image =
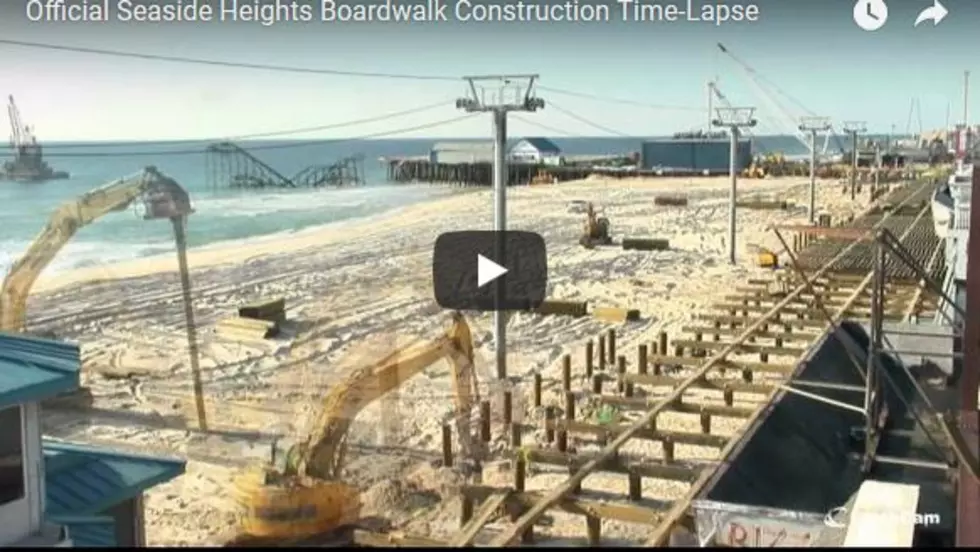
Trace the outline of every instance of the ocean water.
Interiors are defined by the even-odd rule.
[[[41,183],[0,183],[0,273],[24,252],[57,207],[101,185],[136,172],[151,164],[176,180],[190,193],[195,212],[188,221],[188,242],[191,247],[212,246],[221,242],[288,233],[337,221],[376,215],[454,192],[447,187],[388,185],[380,156],[426,155],[436,139],[317,142],[242,142],[259,160],[288,177],[311,165],[327,165],[348,155],[364,155],[363,169],[367,185],[359,188],[282,190],[234,190],[214,186],[213,168],[202,143],[186,144],[135,143],[125,144],[46,144],[44,157],[54,169],[68,171],[72,178]],[[136,208],[112,213],[80,229],[48,267],[44,273],[95,265],[173,251],[174,245],[169,221],[143,221]],[[641,139],[613,138],[554,138],[555,143],[568,155],[625,153],[638,150]],[[754,137],[755,152],[779,151],[796,156],[807,151],[794,137]]]

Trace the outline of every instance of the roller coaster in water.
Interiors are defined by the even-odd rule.
[[[364,184],[363,155],[348,156],[329,164],[318,164],[309,166],[301,170],[291,177],[287,177],[242,147],[232,142],[220,142],[208,146],[206,162],[209,184],[214,188],[235,188],[254,189],[277,188],[334,188],[360,186]]]

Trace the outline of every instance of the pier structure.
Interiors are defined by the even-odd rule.
[[[891,340],[918,340],[924,333],[893,331],[884,325],[941,316],[950,300],[943,288],[942,242],[932,230],[930,199],[937,183],[920,181],[892,188],[856,219],[773,229],[786,248],[787,266],[770,278],[750,279],[713,308],[672,339],[665,332],[626,351],[612,328],[586,342],[580,358],[562,356],[560,376],[555,381],[540,374],[503,392],[501,412],[491,416],[491,400],[480,404],[479,433],[483,442],[502,444],[512,477],[510,483],[464,485],[460,492],[460,530],[449,538],[357,531],[352,539],[363,547],[509,545],[535,543],[535,524],[552,509],[582,517],[589,546],[600,546],[604,521],[648,525],[647,546],[663,546],[675,543],[733,546],[790,546],[841,545],[845,530],[826,526],[826,511],[844,503],[865,478],[889,479],[887,468],[923,470],[936,476],[921,485],[923,496],[948,491],[958,445],[935,441],[937,430],[929,398],[910,408],[909,404],[922,389],[907,390],[909,366],[894,366],[894,357],[923,359],[927,353],[895,350]],[[628,493],[618,494],[587,488],[588,477],[614,473],[628,480]],[[922,448],[899,450],[893,428],[910,426],[898,432],[938,451],[941,462],[913,458]],[[567,471],[567,480],[538,491],[526,486],[530,466],[536,472]],[[687,486],[681,499],[667,500],[650,495],[650,479]],[[663,429],[658,418],[690,416],[691,428],[680,431]],[[453,466],[452,426],[444,427],[443,465]],[[627,443],[659,442],[659,454],[625,452]],[[531,416],[514,414],[517,392],[531,395]],[[743,419],[737,432],[716,433],[714,420]],[[719,451],[699,461],[687,460],[692,447]],[[775,469],[786,492],[764,487]],[[955,520],[951,510],[942,519]]]

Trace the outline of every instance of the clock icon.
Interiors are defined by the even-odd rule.
[[[855,5],[853,11],[853,17],[856,24],[861,28],[867,31],[874,31],[879,29],[884,25],[887,20],[888,14],[888,8],[884,0],[858,0]]]

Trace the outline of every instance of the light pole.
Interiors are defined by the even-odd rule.
[[[728,246],[729,250],[729,264],[736,265],[736,214],[738,163],[738,150],[739,138],[741,129],[754,127],[757,123],[754,117],[755,107],[721,107],[716,109],[717,118],[711,122],[716,127],[728,128],[730,135],[730,150],[729,169],[730,181]]]
[[[815,207],[816,183],[816,169],[817,155],[816,151],[817,137],[818,133],[828,131],[831,127],[828,117],[803,117],[799,129],[810,134],[810,161],[809,172],[810,180],[808,200],[808,218],[811,225],[816,222]]]
[[[844,131],[848,133],[851,137],[852,151],[852,168],[850,180],[850,196],[852,200],[856,198],[856,188],[858,164],[858,134],[866,132],[866,128],[864,122],[860,121],[849,121],[844,123]]]
[[[533,95],[533,87],[538,75],[490,75],[463,77],[467,83],[470,96],[456,100],[456,108],[471,112],[490,112],[493,116],[494,146],[493,173],[495,250],[496,263],[506,264],[503,233],[506,229],[506,187],[508,183],[508,172],[506,162],[506,132],[507,114],[512,111],[534,112],[544,107],[544,101]],[[500,380],[507,379],[506,354],[506,313],[502,312],[505,290],[503,277],[495,281],[494,339],[497,376]]]

